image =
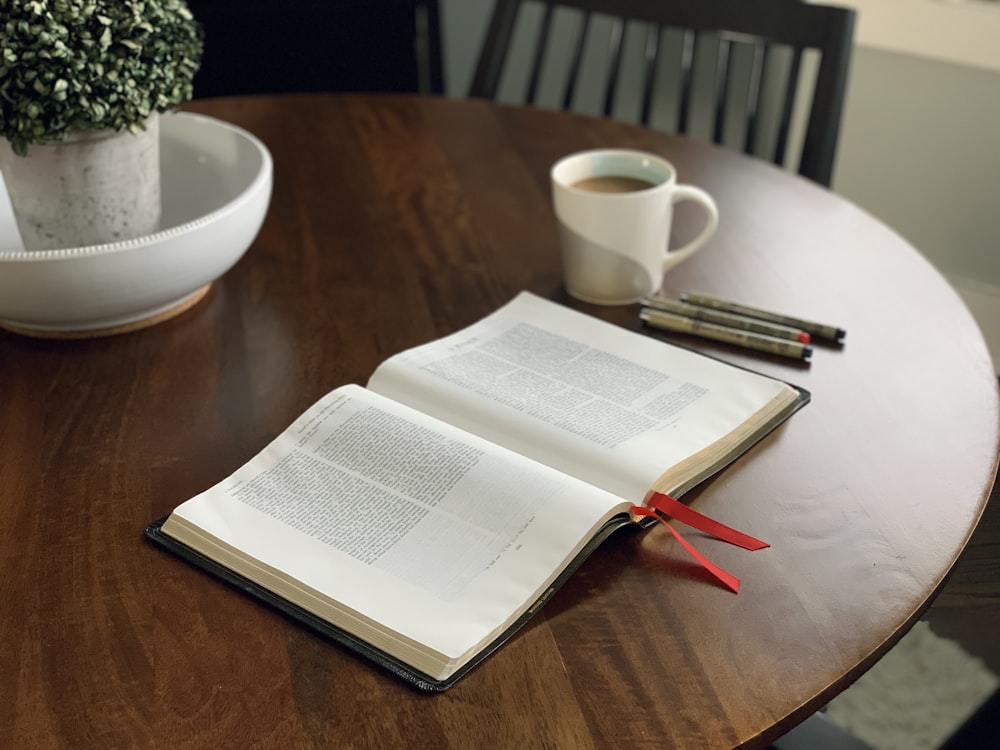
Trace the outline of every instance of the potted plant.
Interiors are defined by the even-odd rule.
[[[0,0],[0,135],[0,165],[26,250],[81,247],[140,237],[158,230],[160,213],[158,115],[191,98],[193,77],[200,64],[203,45],[201,29],[183,0]]]

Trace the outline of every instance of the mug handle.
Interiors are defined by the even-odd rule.
[[[702,248],[715,232],[718,226],[718,210],[713,198],[705,191],[692,185],[678,184],[674,188],[670,201],[674,204],[684,200],[690,200],[700,204],[706,210],[707,220],[705,226],[699,235],[686,245],[675,250],[666,250],[663,262],[663,272],[667,271]]]

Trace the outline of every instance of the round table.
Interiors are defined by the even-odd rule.
[[[202,100],[187,107],[245,127],[266,142],[274,157],[274,197],[262,230],[244,258],[192,310],[143,331],[91,340],[50,342],[0,331],[0,690],[0,743],[7,746],[250,747],[762,747],[807,718],[878,660],[926,610],[976,526],[997,470],[999,412],[996,376],[980,333],[959,297],[915,249],[874,218],[821,187],[762,162],[696,141],[607,120],[480,102],[403,96],[323,94]],[[718,203],[722,224],[707,248],[666,276],[664,294],[696,290],[845,327],[844,345],[816,344],[811,365],[674,334],[651,334],[796,383],[812,391],[812,402],[728,469],[684,497],[693,507],[770,541],[772,548],[755,554],[697,539],[704,552],[744,581],[738,596],[708,583],[664,528],[611,537],[518,636],[444,694],[420,694],[369,663],[144,541],[145,525],[235,470],[325,392],[350,381],[362,383],[385,357],[472,323],[525,289],[636,330],[638,306],[603,308],[576,303],[562,289],[547,170],[561,155],[595,146],[626,146],[661,154],[676,165],[680,180],[708,189]],[[674,224],[678,237],[696,230],[700,217],[679,208]]]

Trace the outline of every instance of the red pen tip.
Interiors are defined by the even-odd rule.
[[[807,344],[811,343],[811,335],[807,332],[803,331],[798,334],[797,338],[800,343]]]

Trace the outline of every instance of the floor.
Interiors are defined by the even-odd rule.
[[[941,593],[924,617],[937,635],[957,641],[970,653],[980,658],[992,672],[1000,676],[1000,483],[996,483],[979,525]],[[976,750],[989,747],[1000,747],[1000,692],[997,692],[942,750]]]
[[[993,672],[1000,675],[1000,483],[994,489],[981,521],[964,553],[960,558],[943,590],[924,617],[937,635],[957,641],[970,653],[982,659]]]

